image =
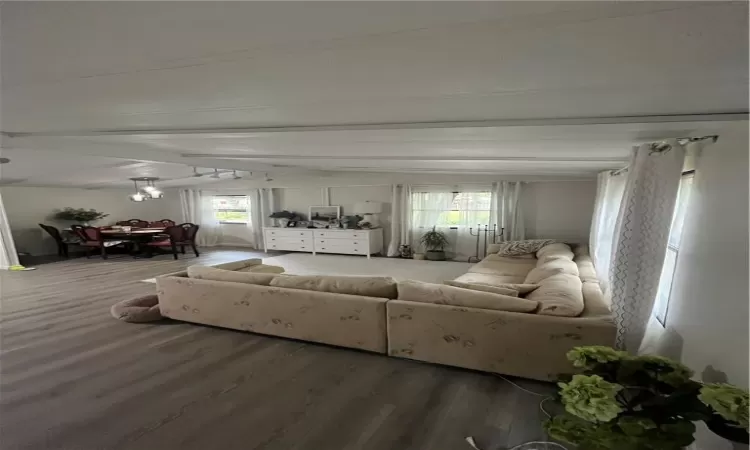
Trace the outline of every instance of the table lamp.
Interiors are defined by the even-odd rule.
[[[363,202],[359,202],[355,204],[355,213],[363,215],[363,221],[371,223],[371,228],[375,228],[380,226],[379,224],[377,215],[382,212],[382,203],[378,202],[367,201]]]

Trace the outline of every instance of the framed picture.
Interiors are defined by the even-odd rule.
[[[322,221],[329,222],[340,218],[340,206],[309,206],[309,220],[314,221]]]
[[[287,223],[287,227],[297,227],[297,221],[288,221]]]

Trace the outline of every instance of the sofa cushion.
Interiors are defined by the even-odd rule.
[[[269,265],[261,264],[257,264],[259,265],[254,265],[243,268],[238,270],[240,272],[265,273],[274,273],[278,274],[280,273],[284,273],[284,268],[280,266]]]
[[[511,241],[499,244],[500,246],[497,252],[498,256],[510,256],[523,255],[536,252],[544,246],[557,242],[553,239],[536,239],[534,240]]]
[[[451,286],[409,280],[398,282],[398,300],[449,305],[514,312],[533,312],[537,307],[539,303],[530,300],[498,294],[459,288]]]
[[[611,316],[611,310],[608,300],[603,293],[599,282],[584,281],[582,284],[582,293],[584,301],[584,309],[582,316],[588,317],[593,316]]]
[[[276,273],[263,273],[241,272],[233,270],[227,270],[204,266],[194,265],[187,268],[188,278],[202,279],[207,280],[232,282],[262,285],[268,286],[274,278],[278,276]]]
[[[554,259],[554,260],[543,262],[535,268],[531,270],[525,279],[523,283],[532,284],[536,284],[551,276],[562,273],[577,276],[579,275],[577,265],[572,260],[564,259]]]
[[[528,294],[527,299],[539,301],[540,307],[537,314],[571,317],[575,317],[581,314],[584,308],[584,303],[582,291],[582,282],[578,276],[563,273],[559,273],[541,280],[539,288]]]
[[[512,257],[504,257],[493,254],[490,254],[478,263],[470,267],[468,272],[473,273],[481,273],[500,276],[525,277],[537,264],[536,259]]]
[[[555,244],[546,245],[536,252],[536,256],[540,262],[544,262],[556,259],[564,259],[573,260],[574,254],[569,245],[561,243],[553,243]]]
[[[489,284],[482,284],[466,283],[458,281],[444,281],[443,284],[456,287],[467,289],[506,295],[514,297],[519,297],[519,291],[517,290],[511,289],[504,287],[488,285]]]
[[[249,267],[262,264],[262,259],[258,258],[236,261],[214,265],[212,267],[225,270],[236,271]]]
[[[521,296],[522,295],[529,292],[539,286],[537,285],[523,284],[525,277],[503,276],[475,273],[465,273],[452,281],[475,284],[483,284],[507,288],[517,290]]]
[[[389,277],[347,276],[295,276],[281,275],[272,280],[270,286],[344,294],[394,299],[398,296],[396,282],[393,278]]]
[[[581,277],[582,281],[599,282],[599,279],[592,261],[591,257],[587,255],[582,255],[584,256],[579,256],[574,260],[578,268],[580,279]]]

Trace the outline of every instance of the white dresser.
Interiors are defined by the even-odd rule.
[[[382,228],[363,230],[326,229],[307,229],[287,228],[265,227],[264,232],[264,243],[265,251],[274,250],[295,251],[317,253],[331,253],[361,255],[366,255],[369,259],[371,254],[381,253],[383,245],[383,235]]]

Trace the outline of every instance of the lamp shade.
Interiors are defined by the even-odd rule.
[[[360,214],[378,214],[382,212],[382,203],[378,202],[364,201],[366,202],[357,202],[355,205],[355,213]]]

